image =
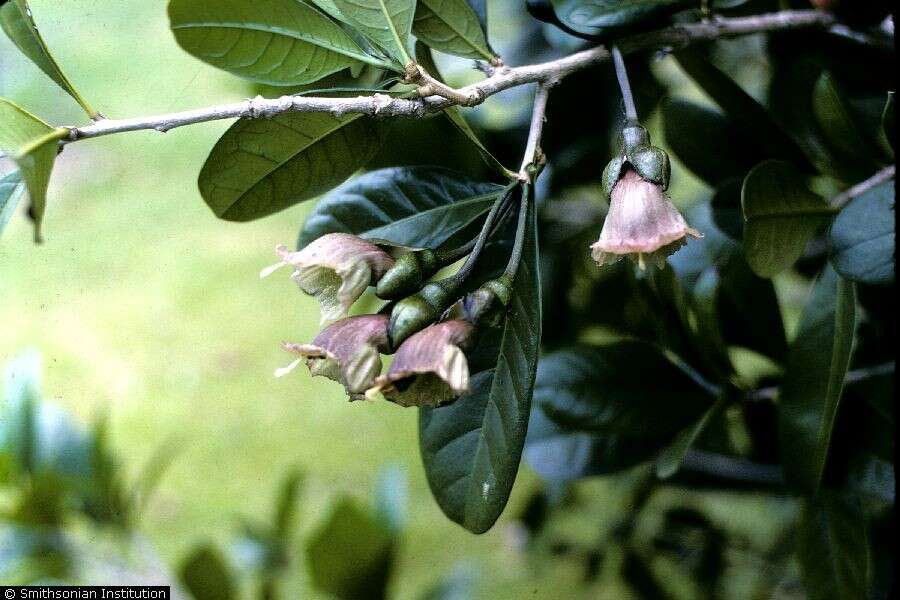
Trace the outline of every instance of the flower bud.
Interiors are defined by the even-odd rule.
[[[301,355],[302,359],[297,359],[287,367],[276,371],[277,378],[285,375],[295,368],[300,361],[304,359],[312,376],[323,376],[343,384],[351,400],[362,399],[365,391],[371,386],[381,371],[382,364],[380,354],[388,351],[387,325],[388,316],[375,314],[350,317],[338,321],[322,330],[310,344],[283,343],[283,349]]]
[[[403,297],[414,293],[420,289],[426,281],[438,271],[440,266],[436,253],[432,249],[414,250],[400,256],[395,263],[380,279],[376,288],[376,294],[379,298],[390,300]]]
[[[661,184],[646,180],[633,170],[628,167],[612,189],[609,210],[598,241],[592,245],[592,255],[599,265],[611,264],[625,256],[633,258],[643,270],[646,261],[662,269],[665,263],[665,257],[671,254],[686,243],[686,237],[703,238],[700,232],[688,226],[682,216],[666,195]]]
[[[468,294],[452,306],[447,313],[447,319],[461,319],[480,326],[497,327],[501,322],[512,295],[511,281],[506,277],[501,277],[487,282],[474,291]]]
[[[260,273],[260,277],[265,277],[285,265],[291,265],[295,269],[291,276],[298,284],[302,291],[314,297],[319,301],[322,315],[321,323],[326,324],[347,316],[351,306],[362,294],[369,285],[376,284],[387,270],[394,265],[394,261],[389,254],[371,242],[347,233],[332,233],[321,236],[299,251],[290,253],[284,245],[277,246],[276,252],[281,258],[280,262],[265,269]]]
[[[368,399],[383,393],[385,398],[402,406],[420,406],[435,407],[449,402],[469,390],[469,370],[464,351],[470,349],[475,329],[470,323],[460,320],[450,320],[432,325],[412,335],[399,347],[387,375],[376,378],[375,385],[366,392]]]
[[[452,291],[445,282],[432,282],[427,284],[416,294],[400,300],[392,309],[388,331],[392,347],[396,348],[411,335],[419,331],[437,320],[451,302],[452,298]]]

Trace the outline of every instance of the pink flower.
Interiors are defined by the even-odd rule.
[[[290,278],[295,280],[302,291],[316,298],[320,303],[323,325],[346,317],[352,304],[359,298],[368,286],[375,284],[395,262],[389,254],[371,242],[347,233],[331,233],[320,237],[298,252],[291,252],[283,245],[276,246],[276,252],[281,258],[280,262],[265,269],[260,273],[260,277],[265,277],[286,264],[295,268]]]
[[[433,407],[450,402],[469,390],[469,370],[464,350],[468,349],[473,337],[474,327],[467,322],[460,320],[451,320],[432,325],[410,336],[398,349],[387,374],[376,379],[374,386],[365,393],[370,399],[380,393],[386,398],[402,406],[426,406]]]
[[[627,168],[613,187],[610,196],[610,207],[598,241],[591,246],[593,259],[600,265],[611,264],[626,256],[636,261],[641,269],[645,268],[645,260],[661,269],[665,264],[665,258],[687,243],[686,235],[698,239],[703,237],[699,231],[688,226],[680,213],[667,196],[661,185],[644,179],[632,169]]]
[[[363,315],[342,319],[323,329],[310,344],[282,343],[283,349],[302,356],[287,367],[277,370],[275,374],[278,378],[292,371],[304,359],[312,376],[323,376],[343,384],[351,400],[363,399],[363,392],[371,386],[381,371],[382,366],[380,354],[389,351],[387,333],[388,315]]]

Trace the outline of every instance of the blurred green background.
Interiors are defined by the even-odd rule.
[[[409,481],[409,524],[401,546],[393,588],[398,598],[410,598],[462,560],[478,567],[484,598],[555,597],[575,578],[559,572],[533,578],[523,556],[511,550],[512,537],[506,519],[535,480],[524,468],[505,518],[487,535],[474,536],[445,518],[430,496],[418,454],[415,412],[385,403],[347,403],[339,386],[300,371],[278,380],[271,373],[291,360],[278,342],[310,340],[318,330],[318,306],[284,276],[259,281],[259,269],[273,262],[276,243],[292,243],[310,203],[254,223],[236,224],[217,220],[201,200],[194,181],[206,154],[228,121],[157,133],[145,132],[101,138],[71,145],[60,156],[51,182],[45,244],[33,246],[28,219],[15,216],[0,241],[0,364],[31,347],[44,356],[44,397],[68,408],[85,423],[99,411],[109,411],[113,442],[126,466],[136,469],[163,443],[181,447],[140,525],[168,565],[176,564],[193,544],[208,538],[225,544],[235,534],[235,515],[268,515],[278,481],[289,466],[297,465],[307,474],[300,527],[308,531],[324,516],[326,506],[340,491],[366,498],[382,464],[391,461],[406,468]],[[30,3],[45,40],[82,94],[109,118],[146,115],[242,99],[253,93],[247,85],[190,57],[178,48],[169,32],[165,2],[136,0],[36,0]],[[76,124],[85,120],[78,106],[0,35],[0,96],[11,98],[51,123]],[[300,581],[305,597],[318,597]]]

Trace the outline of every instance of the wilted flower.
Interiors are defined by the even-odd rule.
[[[347,233],[331,233],[318,238],[299,251],[291,253],[283,244],[276,247],[276,253],[282,258],[281,262],[266,268],[260,273],[260,277],[265,277],[285,265],[291,265],[295,269],[291,276],[304,292],[315,297],[320,303],[323,325],[347,316],[351,306],[362,294],[369,285],[376,284],[381,277],[394,263],[390,255],[371,242]]]
[[[592,245],[592,255],[599,265],[611,264],[626,256],[633,258],[643,270],[646,260],[660,268],[664,266],[666,257],[674,252],[686,243],[686,235],[700,240],[702,233],[688,226],[682,216],[666,195],[662,185],[646,180],[631,168],[626,168],[611,190],[609,210],[598,241]]]
[[[378,378],[372,388],[365,393],[368,398],[380,393],[390,400],[402,406],[424,406],[435,407],[450,401],[467,391],[469,387],[469,368],[464,352],[471,344],[474,328],[471,324],[461,320],[451,320],[432,325],[410,336],[397,351],[388,373]]]
[[[304,359],[312,376],[323,376],[343,384],[352,399],[363,399],[363,392],[371,386],[381,371],[382,364],[380,354],[389,351],[387,335],[388,317],[384,315],[361,315],[340,320],[322,330],[310,344],[283,343],[283,349],[303,356],[286,367],[278,370],[274,374],[279,377],[289,373]]]

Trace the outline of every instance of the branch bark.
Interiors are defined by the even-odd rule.
[[[192,124],[225,119],[269,117],[289,111],[330,113],[338,116],[350,113],[359,113],[379,117],[421,117],[449,106],[463,103],[436,95],[418,99],[393,98],[385,94],[377,94],[347,98],[300,96],[285,96],[273,99],[258,97],[244,101],[161,115],[123,119],[105,119],[80,127],[69,127],[68,142],[118,133],[141,130],[165,131]],[[624,54],[655,48],[681,48],[695,43],[756,33],[802,29],[829,30],[838,25],[831,14],[815,10],[786,10],[780,12],[679,25],[619,40],[618,44]],[[494,95],[511,88],[531,83],[545,83],[559,80],[572,73],[609,60],[611,52],[604,46],[599,46],[548,62],[512,68],[502,67],[494,69],[490,76],[479,82],[456,90],[460,99],[467,99],[466,105],[475,105]]]
[[[879,171],[867,179],[853,186],[841,193],[833,197],[830,203],[832,207],[837,209],[841,208],[850,201],[884,182],[894,178],[896,170],[896,165],[891,165]]]

